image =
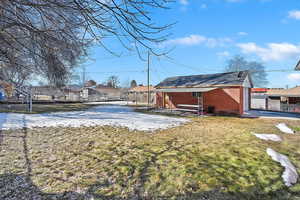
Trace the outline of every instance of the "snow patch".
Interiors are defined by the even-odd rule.
[[[288,134],[294,134],[294,131],[288,127],[285,123],[280,123],[275,126],[281,131]]]
[[[258,134],[254,133],[254,135],[258,138],[262,139],[263,140],[269,141],[269,140],[271,141],[280,142],[282,141],[281,137],[275,134]]]
[[[130,130],[149,131],[154,131],[160,129],[167,129],[173,127],[178,126],[189,121],[188,119],[168,117],[166,116],[152,115],[134,112],[133,108],[122,106],[98,106],[89,109],[85,111],[63,112],[50,113],[40,114],[27,114],[5,113],[0,113],[0,129],[6,130],[9,129],[20,129],[24,127],[30,128],[39,127],[59,127],[102,126],[106,125],[110,126],[119,127],[125,127]]]
[[[287,156],[284,155],[277,152],[270,148],[267,149],[267,154],[272,157],[273,160],[280,163],[285,169],[282,175],[285,185],[289,187],[296,183],[298,178],[298,174],[296,169],[290,161]]]

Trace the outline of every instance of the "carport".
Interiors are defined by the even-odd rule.
[[[203,115],[204,109],[204,93],[210,91],[217,89],[215,88],[209,87],[207,88],[175,88],[157,89],[156,91],[162,94],[163,102],[163,107],[167,108],[181,111],[196,112],[199,114]],[[188,96],[193,97],[192,101],[190,98],[183,98]],[[179,97],[184,99],[173,99]]]
[[[240,72],[230,72],[226,73],[210,74],[186,76],[171,77],[164,80],[156,86],[156,107],[184,111],[197,112],[200,114],[206,113],[233,114],[242,115],[244,111],[248,111],[250,106],[250,89],[253,85],[248,71],[242,71]]]

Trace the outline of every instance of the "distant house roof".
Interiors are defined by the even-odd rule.
[[[32,89],[32,93],[35,95],[40,95],[57,96],[62,96],[64,95],[62,91],[62,90],[59,89],[51,86],[33,86]]]
[[[295,70],[300,71],[300,59],[295,68]]]
[[[131,92],[147,92],[148,90],[148,86],[138,86],[133,88],[132,88],[128,91]],[[153,91],[155,88],[152,86],[150,86],[150,91]]]
[[[252,87],[251,77],[250,79],[248,71],[243,71],[239,72],[233,72],[223,73],[209,74],[197,75],[187,76],[183,76],[171,77],[166,79],[154,87],[157,88],[176,88],[185,87],[183,88],[192,87],[204,87],[231,86],[242,86],[247,78],[248,76],[251,85]]]
[[[77,93],[82,91],[82,87],[78,85],[68,85],[64,87],[61,89],[67,92],[73,92]]]
[[[268,88],[252,88],[251,91],[253,93],[265,93],[269,90],[271,89]]]
[[[293,88],[287,89],[270,89],[267,93],[268,96],[276,96],[293,97],[300,97],[300,86],[298,86]]]

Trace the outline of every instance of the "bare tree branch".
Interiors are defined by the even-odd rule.
[[[150,12],[156,9],[166,9],[170,0],[1,0],[0,5],[0,78],[12,81],[12,79],[25,79],[22,81],[14,81],[23,83],[33,75],[45,77],[52,83],[56,85],[63,85],[74,67],[82,57],[86,55],[86,50],[91,44],[96,42],[111,53],[115,53],[108,46],[104,45],[104,38],[110,37],[114,37],[119,40],[120,44],[128,50],[132,50],[132,43],[137,50],[143,49],[147,49],[156,55],[162,54],[156,51],[157,43],[163,42],[169,35],[164,33],[172,24],[160,26],[155,24],[151,18]]]

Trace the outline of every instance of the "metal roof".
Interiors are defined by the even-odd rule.
[[[182,76],[172,77],[166,79],[154,87],[158,89],[161,88],[176,88],[180,87],[187,88],[193,87],[191,88],[200,87],[211,87],[216,86],[214,87],[225,86],[242,86],[247,77],[248,77],[249,73],[248,71],[242,71],[240,72],[230,72],[226,73],[208,74],[186,76]],[[251,79],[250,77],[250,81],[251,83]]]

